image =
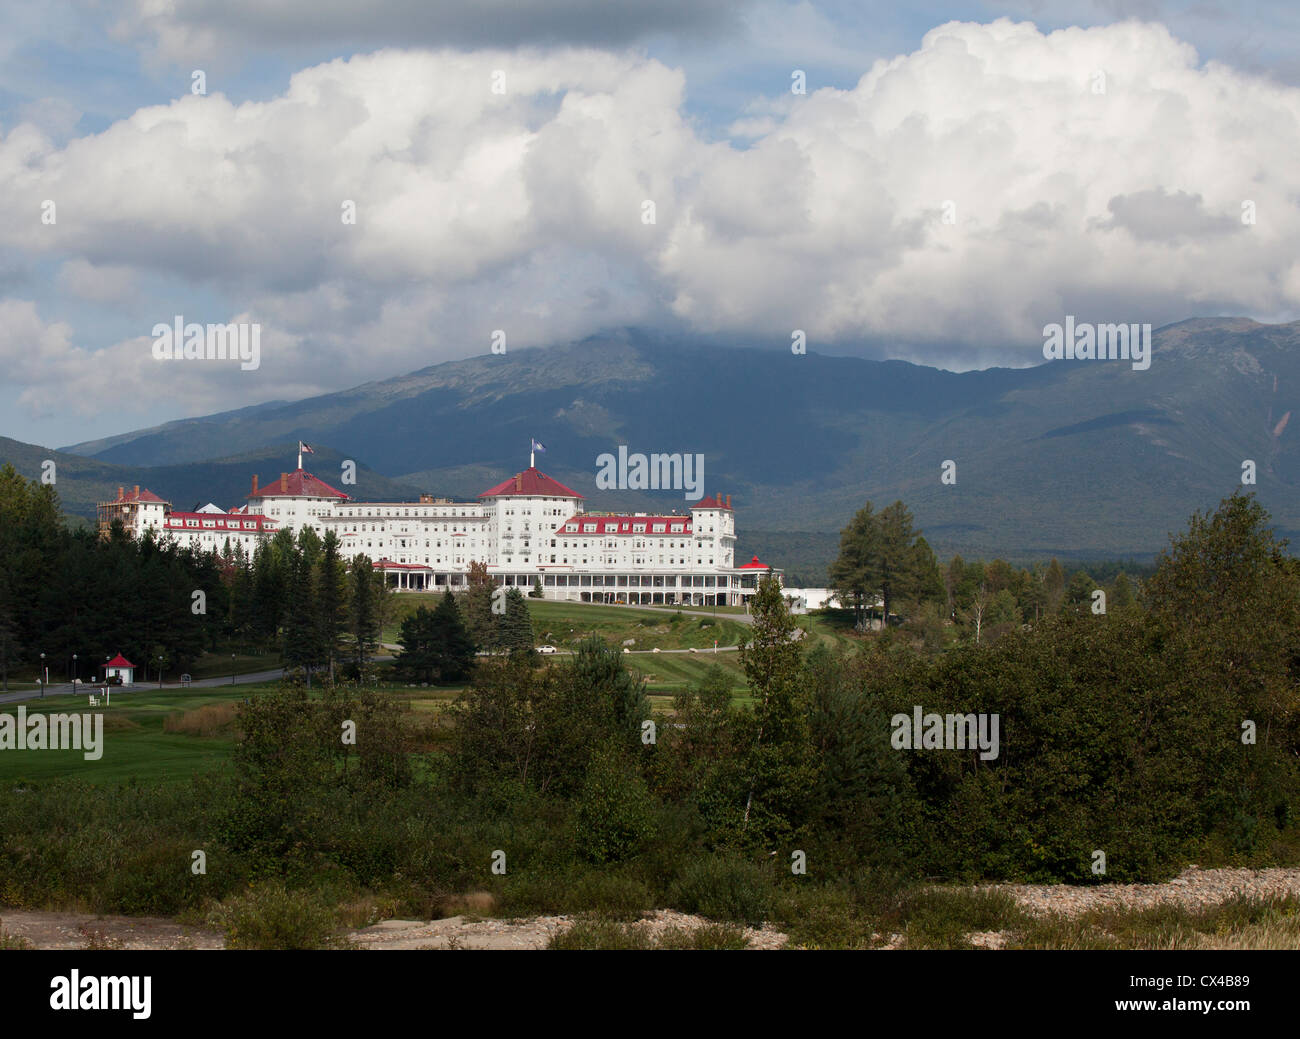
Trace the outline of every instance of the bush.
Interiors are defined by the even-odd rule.
[[[228,899],[219,905],[209,914],[208,923],[224,931],[228,949],[271,949],[294,950],[329,948],[337,944],[333,936],[336,926],[335,911],[314,893],[289,891],[279,884],[268,884]]]
[[[656,947],[660,949],[709,951],[716,950],[741,950],[748,947],[748,942],[742,929],[731,925],[711,923],[694,928],[669,928],[660,935]]]
[[[967,935],[973,932],[1010,930],[1022,924],[1024,917],[1012,897],[1003,891],[929,890],[917,891],[904,902],[906,944],[910,948],[972,948]]]
[[[773,906],[773,889],[766,872],[756,864],[730,853],[701,853],[698,857],[688,862],[673,888],[671,902],[675,908],[715,919],[741,922],[759,927],[770,914]]]
[[[572,887],[570,911],[588,911],[596,913],[603,917],[621,920],[638,920],[642,913],[654,907],[654,896],[646,885],[637,878],[626,873],[601,871],[593,871],[582,875]]]
[[[634,925],[628,926],[617,922],[601,920],[583,920],[575,923],[568,929],[553,937],[548,944],[548,949],[559,950],[646,950],[654,947],[644,927]]]
[[[576,841],[580,856],[596,863],[617,862],[632,856],[656,834],[654,801],[643,779],[636,773],[617,746],[607,743],[593,757],[576,805]]]

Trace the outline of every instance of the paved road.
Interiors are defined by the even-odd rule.
[[[274,681],[279,680],[283,674],[283,668],[233,676],[233,683],[230,675],[192,681],[188,687],[172,682],[164,682],[161,687],[165,691],[176,691],[188,688],[207,688]],[[50,683],[45,690],[47,696],[78,694],[83,695],[98,694],[101,686],[86,683],[76,686],[66,683],[56,684]],[[37,689],[0,695],[0,704],[41,699],[41,691]],[[141,682],[131,686],[111,688],[113,694],[153,690],[159,690],[157,682]]]
[[[193,681],[186,687],[174,682],[163,682],[161,689],[175,691],[190,688],[206,688],[277,681],[283,676],[283,669],[273,669],[234,676],[233,683],[230,675]],[[47,696],[78,694],[85,695],[98,691],[99,686],[88,684],[73,687],[70,683],[51,684],[45,690]],[[728,613],[716,614],[706,608],[682,608],[681,613],[733,620],[744,625],[752,625],[752,616]],[[41,699],[40,689],[0,694],[0,704],[24,702]],[[630,604],[571,604],[581,606],[594,605],[662,614],[669,611],[671,607]],[[629,655],[691,654],[690,649],[671,649],[658,651],[629,649]],[[125,687],[126,692],[159,688],[157,683],[141,682],[132,687]],[[736,652],[739,646],[717,646],[716,653]],[[694,655],[705,655],[715,652],[712,647],[696,650]],[[380,644],[384,649],[399,651],[402,646],[394,644]],[[390,660],[391,656],[377,656],[375,660]],[[558,651],[555,655],[573,655],[568,651]],[[121,692],[124,687],[114,687],[113,693]]]

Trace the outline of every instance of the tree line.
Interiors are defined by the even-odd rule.
[[[784,858],[800,848],[830,870],[908,869],[930,876],[1074,880],[1153,879],[1189,861],[1268,855],[1283,834],[1295,834],[1300,796],[1300,567],[1268,527],[1267,515],[1253,498],[1237,494],[1212,513],[1198,514],[1162,558],[1138,601],[1098,614],[1081,579],[1071,610],[1069,582],[1062,582],[1061,606],[991,642],[967,639],[941,654],[924,653],[904,631],[884,630],[847,651],[803,645],[775,580],[765,578],[751,604],[754,634],[741,655],[753,709],[732,700],[729,677],[717,671],[676,698],[672,715],[654,715],[613,647],[588,644],[564,670],[480,667],[456,715],[452,776],[474,794],[520,784],[571,802],[583,854],[595,862],[655,854],[669,817],[709,848]],[[891,741],[892,723],[920,705],[926,714],[999,716],[1002,749],[991,761],[977,749],[903,750]],[[1110,863],[1103,875],[1096,870],[1098,848]],[[654,719],[658,736],[648,741],[646,723]]]
[[[273,653],[309,681],[314,674],[355,678],[368,670],[397,611],[393,592],[367,555],[344,561],[336,533],[281,529],[248,553],[228,540],[218,550],[183,547],[150,531],[135,539],[116,522],[103,538],[92,530],[67,528],[54,487],[25,479],[8,464],[0,469],[0,685],[19,672],[24,680],[36,676],[43,652],[52,681],[103,676],[103,661],[119,652],[140,667],[138,680],[187,672],[207,652]],[[397,640],[407,646],[401,661],[404,672],[419,681],[450,681],[465,678],[476,652],[532,650],[533,634],[525,598],[518,589],[497,589],[484,563],[472,563],[466,593],[434,610],[421,609],[405,621]]]
[[[1119,565],[1103,564],[1109,579],[1094,578],[1082,567],[1068,574],[1055,557],[1048,563],[1018,568],[1004,560],[965,560],[958,554],[943,566],[915,524],[913,514],[900,500],[877,512],[869,501],[842,531],[839,555],[830,568],[829,581],[842,604],[853,611],[855,626],[864,631],[872,623],[900,623],[930,650],[946,647],[956,636],[982,643],[993,641],[1018,627],[1066,612],[1128,610],[1135,605],[1140,588]]]

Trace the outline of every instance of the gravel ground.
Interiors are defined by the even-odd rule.
[[[1193,910],[1217,905],[1237,895],[1260,898],[1300,896],[1300,868],[1242,869],[1201,869],[1192,865],[1175,879],[1161,884],[1104,884],[1092,886],[1002,884],[981,886],[980,890],[1006,891],[1028,913],[1078,916],[1092,909],[1142,909],[1169,902]],[[224,946],[222,935],[204,929],[183,926],[166,919],[19,911],[0,912],[0,931],[29,940],[35,948],[218,949]],[[356,946],[369,949],[545,949],[553,936],[573,925],[574,916],[548,916],[511,920],[462,915],[433,921],[389,920],[351,933],[350,940]],[[646,914],[641,923],[656,939],[667,928],[694,929],[710,921],[671,910],[659,910]],[[744,931],[750,949],[778,949],[786,946],[789,936],[769,926]],[[969,936],[976,946],[997,949],[1006,938],[998,932],[980,932]],[[883,948],[899,948],[903,935],[889,935]]]
[[[20,911],[0,911],[0,932],[26,940],[36,949],[219,949],[225,947],[221,933],[177,924],[168,918],[104,916],[81,913]]]
[[[567,915],[537,917],[514,920],[487,919],[459,916],[433,921],[391,920],[354,932],[350,938],[354,945],[369,949],[545,949],[552,937],[570,927],[576,918]],[[667,928],[694,929],[710,922],[703,918],[668,910],[657,910],[645,915],[641,923],[656,940]],[[746,928],[744,933],[751,949],[774,949],[783,947],[788,936],[769,927],[759,929]]]
[[[1089,886],[1007,884],[985,886],[981,890],[1001,890],[1011,895],[1024,910],[1036,914],[1059,913],[1073,918],[1091,909],[1118,908],[1147,908],[1164,903],[1173,903],[1192,910],[1220,904],[1237,895],[1260,898],[1292,896],[1300,897],[1300,868],[1275,868],[1255,870],[1241,868],[1207,869],[1191,866],[1175,879],[1161,884],[1105,884]]]

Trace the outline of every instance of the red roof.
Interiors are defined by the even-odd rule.
[[[166,514],[164,527],[168,529],[209,530],[235,530],[239,531],[273,529],[277,527],[278,521],[260,514],[250,514],[242,512],[226,515],[210,513],[180,512],[173,511]],[[191,519],[200,521],[197,525],[190,525],[186,521]],[[245,524],[256,524],[256,527],[246,527]],[[205,523],[210,523],[214,526],[205,527]]]
[[[598,516],[587,514],[579,514],[567,520],[555,533],[569,535],[625,534],[650,535],[684,535],[692,533],[691,517],[681,515],[636,516],[632,515]],[[662,524],[664,529],[656,531],[652,528],[657,524]],[[586,530],[585,525],[594,525],[596,530]],[[570,525],[577,526],[577,530],[569,530]],[[635,530],[636,526],[643,526],[642,530]],[[673,530],[674,525],[680,529]]]
[[[766,564],[760,563],[759,559],[756,555],[752,557],[751,562],[737,568],[742,570],[757,569],[767,570],[771,568]]]
[[[691,506],[692,510],[701,509],[725,509],[729,510],[732,508],[720,499],[710,496],[705,498],[695,505]]]
[[[127,492],[124,488],[119,488],[119,495],[110,503],[153,503],[168,504],[146,488],[136,493],[135,491]]]
[[[582,499],[581,495],[533,467],[530,467],[479,495],[479,499],[495,496],[549,496]]]
[[[348,495],[336,489],[304,470],[299,469],[285,476],[283,490],[280,479],[274,479],[263,485],[259,483],[258,491],[245,496],[249,499],[276,497],[334,497],[347,500]]]
[[[105,668],[136,668],[136,666],[128,661],[119,653],[116,657],[105,665]]]

